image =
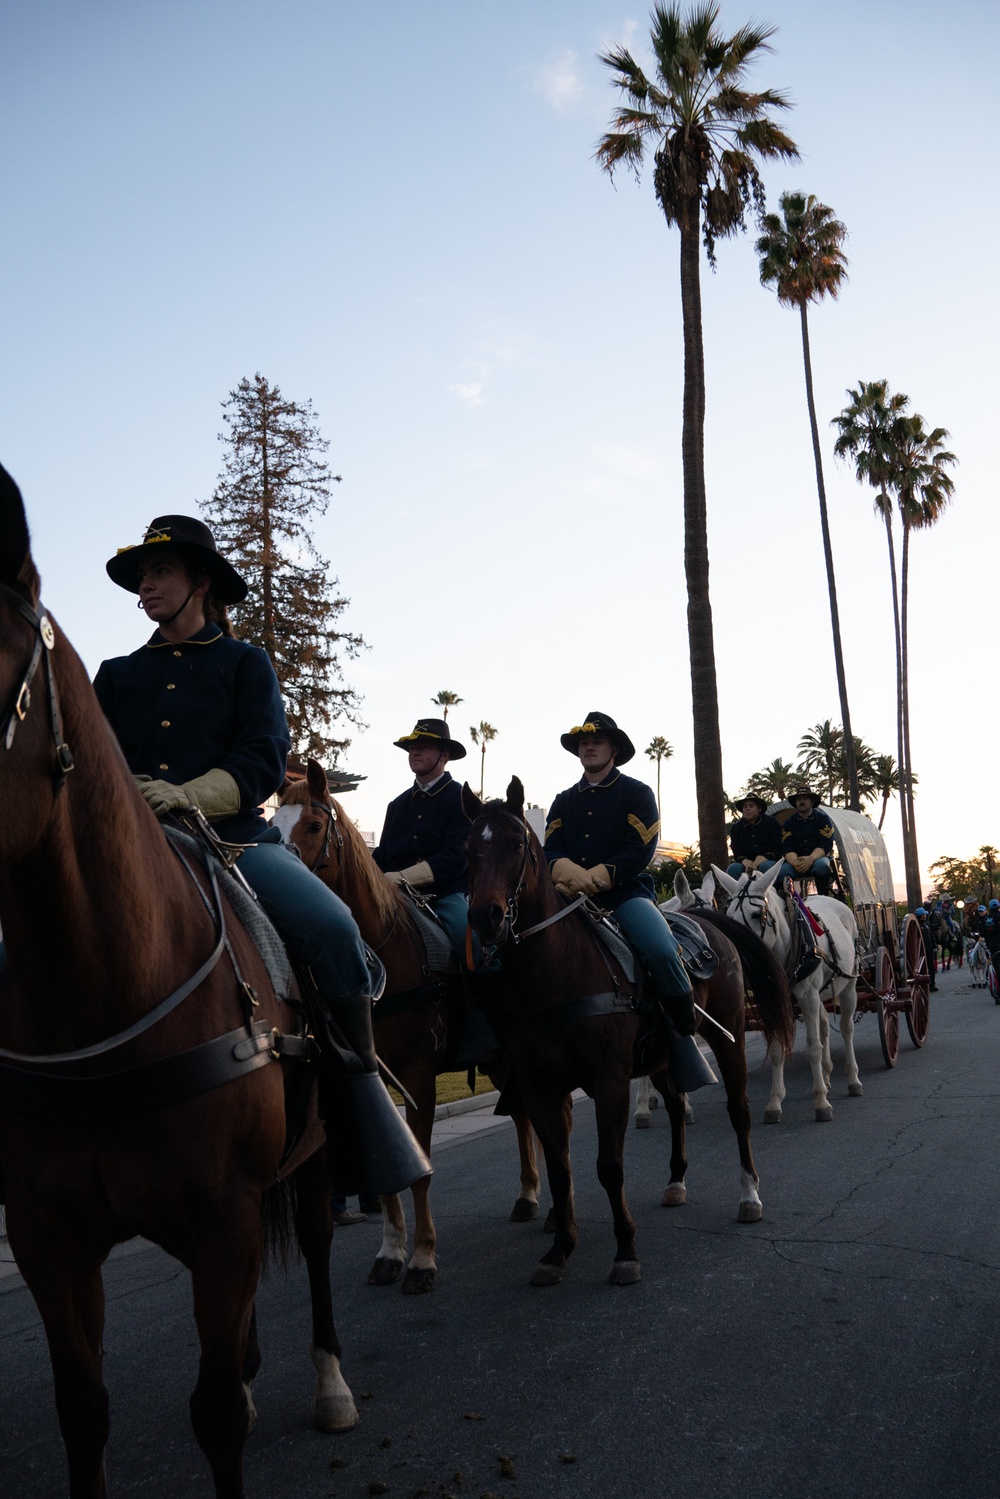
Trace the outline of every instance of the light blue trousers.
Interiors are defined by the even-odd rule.
[[[652,900],[644,896],[637,896],[622,903],[611,914],[635,948],[651,974],[656,987],[664,997],[691,994],[691,983],[681,958],[678,945],[663,915]]]

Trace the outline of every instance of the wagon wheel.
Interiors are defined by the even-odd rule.
[[[899,1022],[895,971],[892,959],[886,947],[881,945],[877,951],[873,976],[873,985],[876,994],[880,1041],[886,1068],[894,1068],[898,1056],[899,1040]]]
[[[918,918],[909,912],[904,921],[902,935],[904,974],[909,987],[909,1003],[906,1009],[906,1022],[913,1044],[920,1049],[926,1043],[929,1025],[929,1006],[930,976],[925,948]]]
[[[987,964],[987,984],[990,992],[994,999],[996,1005],[1000,1005],[1000,985],[994,964],[992,961]]]

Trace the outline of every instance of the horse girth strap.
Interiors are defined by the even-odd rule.
[[[254,1022],[250,1033],[242,1026],[201,1045],[132,1068],[91,1076],[38,1073],[7,1065],[0,1065],[0,1108],[62,1122],[99,1123],[140,1114],[177,1103],[215,1089],[259,1069],[285,1055],[308,1059],[311,1043],[307,1037],[282,1036],[265,1021]]]
[[[0,1058],[19,1063],[42,1067],[83,1061],[115,1050],[141,1035],[161,1020],[204,982],[218,963],[227,941],[224,910],[214,863],[208,858],[206,864],[211,887],[216,940],[212,952],[195,973],[170,995],[134,1024],[111,1037],[87,1047],[60,1053],[25,1054],[0,1047]],[[194,883],[200,889],[195,875],[183,854],[171,843],[171,847]]]
[[[602,993],[578,997],[559,1005],[531,1011],[515,1011],[492,1006],[484,1007],[492,1024],[501,1032],[536,1032],[586,1019],[637,1013],[631,998],[616,992],[608,991]]]

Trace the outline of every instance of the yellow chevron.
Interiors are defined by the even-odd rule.
[[[629,814],[628,822],[639,834],[643,843],[647,844],[659,835],[661,825],[659,819],[648,829],[635,814]]]
[[[545,828],[544,842],[547,842],[551,834],[564,825],[562,819],[555,819]]]

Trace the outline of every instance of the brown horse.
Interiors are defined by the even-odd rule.
[[[573,1089],[582,1088],[594,1099],[599,1143],[597,1172],[611,1205],[617,1249],[610,1278],[612,1284],[632,1284],[640,1279],[634,1225],[623,1195],[623,1154],[636,1056],[648,1052],[638,1070],[647,1071],[664,1098],[672,1129],[671,1181],[664,1195],[665,1206],[684,1200],[684,1098],[671,1087],[666,1047],[647,1017],[629,1006],[635,990],[624,971],[598,943],[587,915],[567,907],[550,880],[545,857],[523,814],[524,793],[519,779],[512,779],[505,802],[481,803],[466,785],[462,802],[472,822],[468,840],[470,920],[484,945],[498,947],[508,983],[503,1007],[494,1018],[512,1065],[526,1111],[542,1142],[552,1195],[555,1239],[531,1278],[534,1286],[558,1284],[576,1241],[569,1145]],[[751,1147],[744,1031],[744,991],[739,950],[717,923],[698,923],[721,962],[709,982],[695,981],[695,1000],[717,1024],[701,1024],[725,1084],[730,1118],[738,1140],[741,1169],[740,1222],[758,1221],[762,1213]],[[759,995],[764,1033],[790,1047],[794,1025],[787,989],[778,979],[776,989]]]
[[[386,990],[373,1011],[377,1053],[410,1094],[416,1109],[406,1100],[407,1121],[423,1149],[429,1154],[435,1110],[436,1076],[455,1067],[454,1054],[466,1011],[457,965],[444,974],[429,975],[427,952],[403,891],[384,877],[360,833],[330,794],[324,769],[314,759],[308,762],[307,779],[288,786],[275,821],[286,841],[297,847],[304,862],[348,905],[365,940],[386,966]],[[411,1187],[414,1206],[414,1248],[401,1285],[405,1293],[422,1293],[432,1290],[436,1273],[436,1232],[429,1201],[430,1178],[424,1176]],[[383,1198],[384,1239],[368,1280],[373,1285],[396,1283],[406,1262],[407,1238],[406,1221],[398,1194]],[[532,1134],[526,1117],[515,1116],[520,1158],[520,1192],[510,1216],[517,1223],[537,1216],[539,1180]],[[501,1087],[509,1067],[496,1051],[483,1059],[490,1079]]]
[[[6,972],[0,1009],[0,1166],[11,1246],[46,1328],[72,1499],[101,1499],[106,1493],[104,1454],[109,1428],[108,1396],[102,1379],[103,1263],[114,1245],[139,1234],[160,1245],[189,1268],[201,1353],[190,1418],[222,1499],[242,1499],[242,1452],[252,1411],[243,1377],[253,1371],[253,1308],[263,1250],[262,1202],[277,1175],[285,1141],[285,1067],[271,1064],[274,1033],[295,1029],[289,1009],[275,997],[264,965],[223,899],[215,901],[207,869],[196,876],[183,867],[136,788],[97,703],[82,663],[59,628],[42,610],[21,497],[9,475],[0,468],[0,916],[6,947]],[[225,1084],[177,1098],[174,1058],[213,1041],[212,1056],[253,1055]],[[328,1327],[315,1333],[314,1358],[327,1396],[329,1427],[354,1425],[358,1414],[339,1369],[340,1350],[330,1314]],[[312,1136],[299,1158],[317,1149],[322,1136]]]

